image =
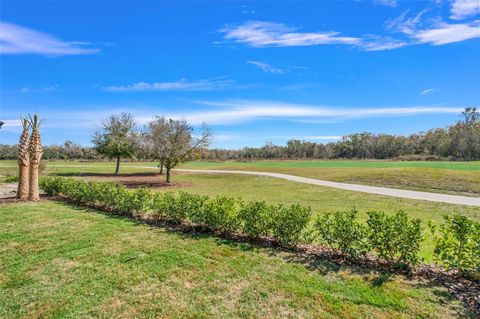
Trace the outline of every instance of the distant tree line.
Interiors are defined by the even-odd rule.
[[[102,159],[102,157],[94,148],[90,147],[85,147],[70,141],[66,141],[63,145],[55,145],[43,146],[43,154],[42,159],[55,160],[69,160],[78,159],[89,160]],[[0,144],[0,160],[13,160],[17,158],[17,145],[6,145]]]
[[[343,137],[340,141],[327,143],[318,143],[295,139],[289,140],[285,146],[281,146],[270,143],[258,148],[246,147],[239,150],[217,149],[206,150],[202,155],[202,159],[217,160],[242,160],[265,159],[394,159],[431,160],[442,159],[471,161],[480,159],[480,116],[477,108],[466,108],[462,115],[463,119],[446,128],[439,128],[407,136],[383,134],[374,134],[366,132],[351,134]]]
[[[61,145],[44,146],[43,158],[64,160],[77,159],[85,160],[114,159],[129,157],[133,160],[157,160],[162,163],[159,167],[171,168],[186,159],[231,160],[282,159],[376,159],[434,160],[440,159],[474,161],[480,159],[480,116],[478,108],[472,107],[462,112],[462,119],[447,128],[439,128],[407,136],[383,134],[374,134],[366,132],[347,135],[337,142],[321,143],[292,139],[284,146],[267,143],[259,148],[247,147],[238,150],[218,149],[205,149],[211,136],[207,127],[203,127],[199,138],[194,138],[193,129],[184,121],[169,120],[158,116],[142,130],[135,132],[133,118],[129,115],[113,116],[104,121],[104,130],[96,133],[93,139],[95,147],[84,147],[69,141]],[[0,145],[0,159],[16,159],[17,147],[10,145]]]

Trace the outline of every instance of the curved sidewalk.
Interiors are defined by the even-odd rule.
[[[373,194],[411,199],[462,205],[475,206],[480,207],[480,198],[476,197],[459,196],[427,192],[416,191],[379,187],[354,184],[342,183],[309,178],[279,173],[248,171],[224,170],[207,170],[185,169],[175,169],[175,171],[186,172],[208,173],[223,174],[238,174],[264,176],[283,179],[296,182],[328,187],[353,191],[363,192]]]

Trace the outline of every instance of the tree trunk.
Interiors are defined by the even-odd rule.
[[[29,195],[29,174],[30,158],[29,147],[30,143],[29,132],[29,123],[27,119],[22,119],[23,131],[20,137],[18,148],[18,154],[17,154],[19,170],[19,177],[17,193],[16,198],[23,200],[27,200]]]
[[[171,168],[167,167],[166,168],[166,183],[169,184],[170,184],[171,176]]]
[[[30,165],[29,174],[29,194],[28,199],[32,201],[39,201],[39,167],[43,151],[41,143],[41,139],[39,129],[41,123],[38,119],[38,115],[35,114],[33,118],[30,119],[30,125],[32,129],[32,133],[31,135],[28,149],[29,153],[29,161]]]
[[[120,161],[120,156],[117,156],[116,162],[116,166],[115,175],[118,175],[119,171]]]
[[[163,173],[163,169],[164,165],[163,164],[163,160],[160,160],[159,166],[160,170],[159,174],[162,175]]]
[[[16,198],[23,200],[27,200],[29,195],[29,165],[28,163],[24,163],[19,161],[19,176],[17,194]]]
[[[31,161],[30,165],[30,169],[29,188],[29,194],[28,199],[31,201],[38,201],[39,199],[39,184],[38,186],[39,178],[39,163],[36,161]]]

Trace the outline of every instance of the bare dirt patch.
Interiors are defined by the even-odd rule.
[[[7,198],[15,197],[15,196],[17,189],[17,183],[4,183],[0,184],[0,200]]]
[[[157,173],[133,173],[131,174],[122,174],[118,175],[110,174],[84,174],[78,175],[79,177],[91,180],[113,182],[122,184],[129,188],[135,189],[140,187],[157,188],[173,188],[186,187],[191,185],[190,183],[180,182],[174,182],[169,184],[165,182],[165,175],[161,175]]]

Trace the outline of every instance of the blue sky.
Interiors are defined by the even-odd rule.
[[[1,1],[0,9],[0,119],[7,123],[0,131],[0,143],[15,144],[20,130],[18,117],[38,112],[44,119],[43,144],[62,143],[67,139],[88,146],[92,135],[106,115],[123,111],[134,113],[140,128],[155,114],[186,119],[196,127],[204,121],[212,127],[215,135],[214,146],[233,148],[262,145],[266,142],[283,143],[292,138],[323,142],[335,140],[341,135],[364,131],[378,133],[407,134],[450,124],[457,120],[463,107],[480,105],[480,0],[428,1],[377,1],[245,2],[147,2]]]

